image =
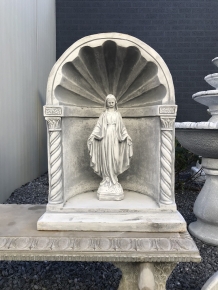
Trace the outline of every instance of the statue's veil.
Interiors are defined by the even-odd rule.
[[[105,102],[104,106],[105,110],[106,111],[108,107],[107,106],[107,100],[110,99],[114,99],[115,101],[115,109],[117,112],[118,108],[117,101],[115,96],[112,94],[110,94],[106,96]]]

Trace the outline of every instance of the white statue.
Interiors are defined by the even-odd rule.
[[[94,172],[103,178],[98,189],[97,194],[99,200],[122,200],[124,197],[122,186],[118,182],[117,176],[129,168],[130,164],[130,159],[133,155],[132,140],[128,134],[124,124],[123,123],[121,115],[117,107],[117,102],[115,96],[110,94],[106,97],[105,104],[105,111],[101,114],[95,127],[88,140],[88,148],[90,155],[90,166],[93,168]]]

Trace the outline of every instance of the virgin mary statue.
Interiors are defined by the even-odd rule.
[[[102,181],[98,189],[97,194],[99,200],[122,200],[124,197],[122,186],[118,182],[117,176],[129,168],[130,164],[130,160],[133,154],[132,145],[132,140],[128,134],[120,113],[117,107],[117,102],[115,96],[110,94],[106,97],[105,104],[105,111],[101,114],[93,131],[88,139],[88,148],[90,156],[90,165],[93,169],[95,173],[102,177]]]

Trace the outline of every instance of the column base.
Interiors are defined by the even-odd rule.
[[[218,225],[214,225],[209,223],[207,223],[198,219],[197,221],[190,224],[189,227],[189,231],[192,235],[196,237],[202,241],[208,244],[218,246]]]
[[[206,243],[213,245],[218,245],[218,191],[217,193],[218,185],[218,160],[210,158],[202,158],[202,166],[204,171],[206,175],[206,181],[194,204],[194,213],[197,217],[197,221],[189,225],[189,229],[192,234],[199,239]]]

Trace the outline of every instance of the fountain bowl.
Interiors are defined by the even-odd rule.
[[[176,128],[176,137],[178,141],[179,141],[181,145],[193,153],[200,156],[207,158],[211,158],[218,159],[218,129],[210,129],[190,128]]]
[[[217,106],[218,104],[218,90],[210,90],[206,91],[201,91],[197,93],[193,94],[192,99],[197,102],[207,106],[209,107],[213,106]]]
[[[206,78],[204,78],[207,83],[213,87],[217,89],[218,89],[218,73],[212,73],[214,74],[210,74],[208,75],[204,77]]]
[[[218,67],[218,57],[215,57],[212,61],[213,64],[217,67]]]

